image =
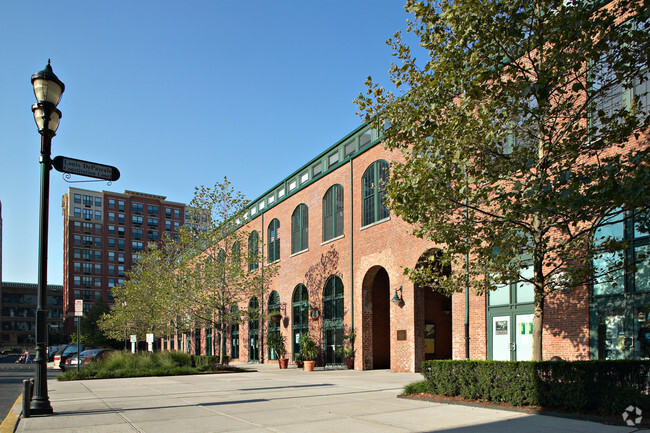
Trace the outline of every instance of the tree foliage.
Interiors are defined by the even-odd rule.
[[[127,274],[124,284],[113,287],[112,291],[115,299],[115,304],[110,314],[104,315],[99,326],[114,339],[124,339],[131,335],[137,335],[139,341],[144,341],[148,332],[158,336],[187,331],[189,327],[188,307],[185,287],[176,269],[183,265],[182,244],[166,235],[161,243],[149,243]]]
[[[103,316],[101,327],[114,338],[122,338],[135,333],[142,341],[148,332],[158,336],[185,333],[196,327],[216,328],[219,338],[219,355],[223,356],[225,349],[225,336],[228,326],[241,321],[243,316],[260,318],[258,311],[249,311],[244,307],[252,296],[260,296],[278,271],[278,266],[259,267],[261,245],[254,245],[254,249],[248,248],[250,235],[242,226],[248,202],[225,177],[223,182],[218,182],[212,187],[198,186],[188,208],[189,217],[184,226],[179,228],[178,236],[165,238],[161,243],[150,243],[139,256],[123,285],[114,287],[115,306],[110,314]]]
[[[387,190],[392,210],[414,226],[415,235],[434,241],[442,247],[442,255],[431,256],[452,267],[450,275],[435,272],[436,267],[421,266],[409,271],[412,279],[451,293],[463,289],[468,275],[473,288],[480,293],[506,282],[525,281],[534,284],[535,304],[532,359],[540,360],[544,299],[551,292],[569,290],[589,282],[593,275],[588,265],[599,252],[590,240],[599,226],[617,221],[649,203],[650,171],[648,165],[647,131],[649,122],[646,92],[650,44],[647,1],[622,0],[606,5],[576,0],[486,0],[422,1],[408,0],[405,8],[415,16],[408,28],[427,53],[426,59],[418,62],[399,32],[389,42],[401,64],[390,67],[390,78],[397,91],[392,93],[368,78],[365,91],[355,101],[366,119],[382,131],[386,147],[402,150],[405,161],[393,164]],[[598,245],[613,249],[622,247],[611,239],[602,239]],[[465,256],[471,258],[467,276],[465,270]]]
[[[121,345],[120,341],[110,337],[105,334],[99,325],[102,317],[110,312],[110,308],[103,298],[98,298],[93,304],[91,308],[85,311],[81,319],[79,330],[79,339],[81,344],[91,344],[119,348]],[[71,333],[71,344],[77,343],[77,332]]]
[[[278,266],[259,267],[261,246],[258,241],[248,244],[252,234],[239,225],[245,221],[245,213],[248,202],[242,194],[234,189],[228,179],[224,178],[223,182],[218,182],[212,187],[198,186],[189,207],[189,222],[180,231],[182,243],[187,246],[186,253],[191,256],[179,273],[187,290],[187,301],[190,306],[189,311],[195,322],[217,330],[218,338],[219,357],[225,353],[225,337],[228,326],[239,322],[244,317],[260,317],[258,311],[248,311],[246,307],[253,296],[261,296],[270,281],[278,273]]]

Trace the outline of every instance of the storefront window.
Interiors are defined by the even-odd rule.
[[[626,348],[632,341],[626,342],[624,322],[624,316],[621,311],[600,312],[598,319],[598,358],[611,360],[614,359],[623,359]]]
[[[650,259],[650,239],[648,227],[648,211],[638,212],[620,212],[605,219],[604,223],[609,223],[596,232],[594,238],[595,245],[603,247],[600,255],[594,258],[593,263],[594,281],[591,302],[591,358],[606,359],[650,358]],[[621,250],[612,251],[612,241],[625,241]]]

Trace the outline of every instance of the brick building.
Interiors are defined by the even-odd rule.
[[[297,341],[302,333],[309,332],[317,341],[321,350],[320,364],[334,365],[343,363],[334,350],[344,344],[342,336],[354,328],[356,336],[355,369],[389,368],[393,371],[417,371],[424,359],[461,359],[465,357],[465,313],[469,318],[469,354],[471,359],[531,359],[532,353],[533,285],[521,282],[502,287],[486,296],[458,293],[450,297],[413,284],[403,273],[405,268],[413,267],[437,249],[436,245],[413,236],[409,225],[387,211],[382,202],[381,182],[388,174],[388,163],[401,156],[382,147],[376,131],[363,124],[253,201],[248,208],[245,229],[261,240],[261,268],[278,261],[281,269],[261,299],[251,299],[249,305],[259,307],[262,313],[278,312],[283,316],[279,323],[253,320],[230,326],[227,337],[227,356],[242,361],[273,361],[273,355],[264,344],[268,330],[280,332],[287,337],[289,359],[298,351]],[[547,298],[543,334],[543,358],[559,356],[565,359],[611,358],[602,348],[619,339],[618,324],[623,325],[622,319],[609,319],[599,306],[603,301],[631,320],[629,329],[621,329],[623,346],[650,322],[650,300],[646,292],[626,297],[635,301],[635,307],[624,309],[617,293],[604,299],[592,288],[582,288]],[[217,345],[212,330],[197,329],[179,342],[167,338],[163,345],[168,349],[192,347],[197,353],[213,354]],[[649,357],[638,341],[616,357]]]
[[[126,274],[148,242],[163,240],[165,233],[173,237],[179,226],[185,224],[185,204],[168,201],[162,196],[130,191],[119,193],[104,191],[99,192],[72,188],[62,198],[64,226],[64,267],[63,306],[66,334],[70,334],[74,329],[74,299],[84,299],[84,310],[91,308],[95,300],[101,297],[110,304],[113,302],[111,287],[123,282]]]
[[[35,345],[35,324],[38,284],[7,282],[2,282],[0,292],[2,310],[1,323],[2,333],[0,343],[3,347],[26,347]],[[63,285],[48,285],[46,290],[47,302],[47,344],[55,344],[62,343],[64,339],[63,330]]]

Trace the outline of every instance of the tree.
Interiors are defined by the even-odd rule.
[[[127,274],[127,278],[123,285],[116,286],[112,289],[115,301],[112,311],[101,318],[100,328],[114,339],[126,339],[128,335],[135,334],[143,341],[147,333],[165,335],[188,331],[188,306],[183,281],[176,270],[183,265],[185,258],[181,253],[182,249],[181,243],[167,236],[159,243],[151,243],[141,253],[131,269]]]
[[[94,302],[91,308],[87,310],[81,318],[80,329],[80,343],[85,344],[105,345],[115,347],[119,347],[120,345],[119,341],[109,337],[102,331],[99,326],[102,316],[109,313],[110,309],[107,303],[101,297]],[[77,343],[77,334],[73,333],[71,336],[71,343]]]
[[[501,0],[407,1],[405,8],[415,15],[408,28],[427,52],[427,60],[419,64],[399,32],[388,41],[403,64],[390,67],[390,78],[397,91],[391,93],[368,78],[367,89],[355,101],[367,120],[382,130],[386,147],[402,151],[405,161],[393,164],[387,192],[392,210],[414,226],[414,234],[444,246],[439,266],[452,266],[451,275],[438,273],[435,266],[422,266],[408,271],[412,279],[450,293],[463,289],[467,277],[478,294],[511,281],[525,281],[534,284],[533,359],[541,360],[544,300],[548,295],[588,284],[595,276],[589,265],[594,257],[621,247],[621,241],[605,236],[592,243],[598,229],[635,214],[650,203],[647,130],[649,125],[647,86],[649,42],[647,1],[620,0],[603,7],[601,2],[554,0]],[[612,265],[633,267],[635,263],[620,260]],[[464,272],[466,256],[472,264]]]
[[[260,296],[278,271],[278,265],[263,267],[257,266],[261,258],[258,254],[259,248],[257,234],[249,232],[240,225],[245,222],[245,213],[248,202],[242,194],[234,189],[226,177],[221,183],[217,182],[213,187],[198,186],[189,207],[189,223],[180,229],[181,242],[185,247],[185,254],[192,257],[176,270],[181,276],[188,298],[188,312],[195,322],[217,330],[219,337],[219,356],[222,363],[226,342],[225,337],[228,326],[239,322],[245,316],[260,318],[258,311],[249,311],[244,307],[252,296]]]

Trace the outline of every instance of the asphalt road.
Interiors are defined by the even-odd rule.
[[[34,374],[34,364],[14,364],[19,355],[0,355],[0,422],[5,418],[15,401],[22,392],[23,388],[22,380],[26,379],[33,378]],[[56,377],[61,373],[60,370],[54,370],[48,367],[48,379]]]

